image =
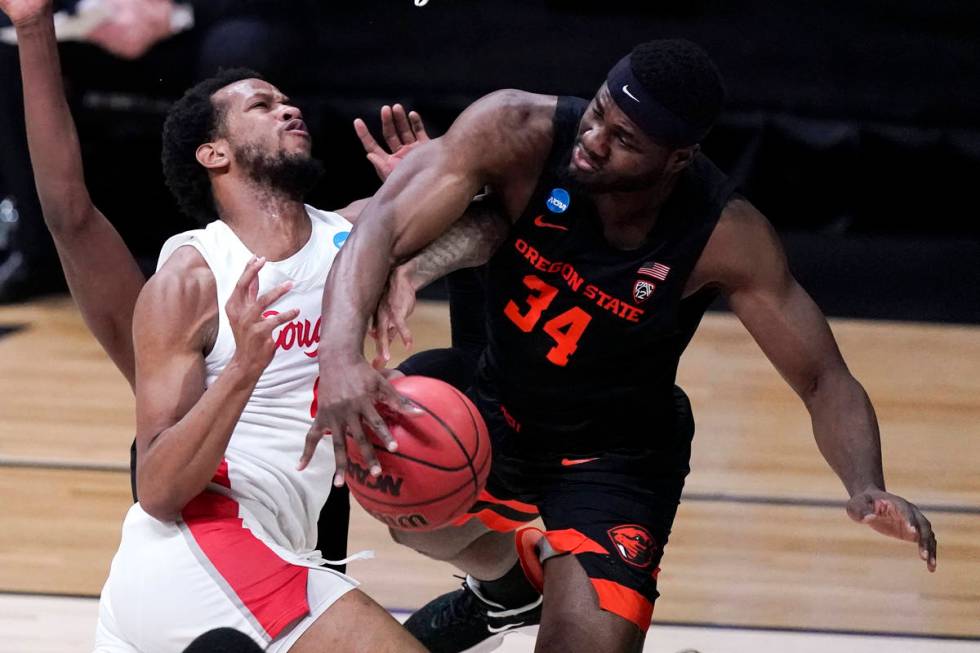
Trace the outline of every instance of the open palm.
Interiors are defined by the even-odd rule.
[[[8,16],[13,24],[16,25],[28,22],[41,15],[50,9],[51,5],[51,0],[0,0],[0,10]]]
[[[381,181],[385,181],[398,164],[417,146],[428,141],[429,137],[419,114],[414,111],[407,112],[401,104],[396,104],[392,107],[385,105],[381,110],[382,134],[390,152],[386,152],[373,137],[363,120],[359,118],[354,122],[355,130],[364,148],[368,160],[374,167]]]
[[[899,496],[881,490],[872,490],[855,494],[847,504],[847,513],[854,521],[866,524],[879,533],[895,538],[917,543],[920,557],[925,561],[930,572],[935,571],[937,556],[937,541],[930,522],[922,513],[918,507]]]

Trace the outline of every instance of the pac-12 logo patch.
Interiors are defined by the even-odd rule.
[[[643,568],[650,566],[653,561],[654,554],[658,547],[655,541],[646,529],[638,525],[621,525],[608,530],[608,534],[621,557],[630,565]]]
[[[333,239],[333,244],[339,249],[346,241],[350,235],[350,231],[343,231],[336,233]]]
[[[560,188],[554,188],[551,192],[550,196],[546,202],[546,205],[549,210],[554,213],[562,213],[566,211],[570,204],[570,194],[564,189]]]
[[[644,280],[636,280],[633,286],[632,292],[634,301],[638,304],[645,302],[653,293],[656,287],[654,283]]]

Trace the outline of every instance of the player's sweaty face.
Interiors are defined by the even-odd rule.
[[[655,185],[661,176],[669,158],[670,150],[656,143],[640,130],[618,107],[612,99],[604,84],[590,103],[580,122],[575,146],[573,150],[569,170],[572,177],[588,189],[595,191],[627,191],[638,190]]]
[[[309,156],[311,149],[311,140],[300,110],[291,104],[289,99],[274,86],[265,81],[256,79],[246,79],[234,83],[221,89],[214,94],[213,100],[223,108],[223,121],[222,130],[230,143],[237,147],[247,146],[263,155],[273,157],[281,155],[297,156]]]

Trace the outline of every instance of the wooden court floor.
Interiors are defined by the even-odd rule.
[[[883,538],[845,517],[843,490],[815,448],[806,411],[733,317],[709,314],[681,364],[680,382],[691,397],[698,425],[690,477],[663,563],[655,622],[901,634],[953,638],[980,646],[980,328],[837,320],[832,325],[851,369],[865,385],[879,413],[888,487],[925,507],[939,537],[939,570],[929,575],[911,545]],[[0,598],[30,595],[97,596],[117,544],[122,516],[129,506],[128,449],[133,433],[133,404],[129,388],[87,332],[69,298],[57,298],[1,309],[0,338]],[[457,583],[450,568],[390,543],[383,527],[354,506],[350,550],[374,549],[378,558],[350,566],[367,592],[392,610],[410,610]],[[449,340],[445,305],[424,303],[413,318],[418,349],[443,345]],[[10,624],[0,615],[0,639]],[[26,596],[19,615],[30,612]]]

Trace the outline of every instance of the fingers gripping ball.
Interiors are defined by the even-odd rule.
[[[419,376],[408,376],[394,380],[393,386],[402,395],[413,401],[421,409],[419,414],[383,412],[390,431],[398,443],[398,450],[390,453],[372,432],[370,437],[383,471],[379,477],[372,477],[355,443],[348,437],[347,448],[348,454],[347,481],[351,492],[366,511],[392,528],[419,531],[430,530],[445,526],[468,510],[484,487],[490,468],[490,443],[487,428],[477,409],[467,397],[450,385],[435,379]]]

